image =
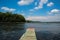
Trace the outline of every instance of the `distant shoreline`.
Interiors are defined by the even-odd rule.
[[[60,23],[60,22],[47,22],[35,21],[25,21],[28,23]]]
[[[60,22],[0,22],[1,23],[60,23]]]

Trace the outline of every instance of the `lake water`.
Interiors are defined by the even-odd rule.
[[[1,25],[0,23],[0,28],[2,25],[2,27],[6,26],[13,27],[14,25],[15,29],[13,30],[8,32],[4,31],[5,30],[0,31],[0,40],[19,40],[19,39],[23,34],[27,28],[31,28],[29,27],[35,28],[37,40],[60,40],[60,23],[26,23],[22,24],[18,23],[20,24],[11,24],[13,25],[9,24],[7,24]],[[21,27],[25,27],[21,30],[19,28]]]

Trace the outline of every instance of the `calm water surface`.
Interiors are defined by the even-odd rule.
[[[35,28],[36,32],[37,40],[60,40],[60,23],[28,23],[22,24],[18,23],[20,24],[16,24],[10,25],[11,24],[7,25],[9,24],[3,25],[0,24],[0,26],[3,26],[1,27],[9,25],[7,26],[12,27],[14,26],[16,28],[14,30],[7,32],[3,30],[4,31],[0,31],[0,40],[18,40],[23,34],[27,28],[31,27]],[[25,27],[21,30],[19,28],[21,27]]]
[[[26,23],[26,28],[32,27],[35,28],[36,32],[37,40],[60,40],[60,23]]]
[[[60,23],[26,23],[26,28],[32,27],[35,28],[35,29],[37,32],[42,31],[48,31],[54,33],[60,33]]]

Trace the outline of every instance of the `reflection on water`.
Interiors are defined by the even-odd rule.
[[[35,28],[36,31],[48,31],[54,33],[60,33],[60,23],[26,23],[26,28],[32,27]]]
[[[36,32],[37,40],[60,40],[60,33],[56,34],[50,32],[44,31],[38,31],[40,32]]]
[[[26,28],[32,27],[35,28],[36,32],[37,40],[60,40],[60,23],[27,23],[26,26]]]
[[[32,27],[35,28],[36,32],[36,34],[37,40],[60,40],[60,23],[24,23],[26,24],[21,23],[15,24],[16,23],[9,24],[11,23],[3,23],[5,24],[0,23],[0,40],[19,40],[19,39],[25,31],[25,29],[30,28],[28,27]],[[9,31],[3,31],[6,30],[7,27]],[[4,28],[5,26],[6,28]]]
[[[5,31],[9,30],[7,31],[16,30],[20,30],[24,29],[24,25],[26,24],[22,23],[0,23],[0,30],[7,30]]]
[[[17,24],[13,23],[12,24],[8,23],[4,23],[2,24],[1,22],[0,27],[0,40],[18,40],[22,35],[25,31],[24,26],[26,24],[21,23]],[[7,28],[8,30],[9,31],[6,30]],[[1,29],[1,27],[2,27],[2,28]]]

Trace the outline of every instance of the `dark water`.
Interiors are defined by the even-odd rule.
[[[15,24],[17,23],[0,23],[0,40],[19,40],[21,36],[22,36],[25,31],[25,24],[23,23]],[[8,30],[9,31],[6,30],[7,28]],[[5,29],[5,27],[6,27],[6,28]]]
[[[60,23],[28,23],[22,24],[18,23],[20,24],[16,24],[12,23],[14,24],[2,24],[4,25],[0,24],[0,27],[8,26],[11,27],[15,27],[15,28],[11,30],[13,31],[9,31],[7,32],[3,30],[0,30],[0,40],[19,40],[19,39],[23,34],[27,28],[31,27],[35,28],[36,32],[36,34],[37,40],[60,40]],[[23,27],[22,30],[19,28]]]
[[[35,28],[36,32],[37,40],[60,40],[60,23],[27,23],[26,26],[26,28],[31,27]]]

